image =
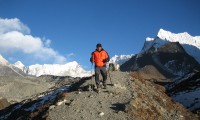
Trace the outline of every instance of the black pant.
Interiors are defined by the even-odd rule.
[[[96,65],[95,70],[95,77],[96,85],[99,86],[100,85],[99,74],[101,74],[103,78],[103,85],[105,86],[106,85],[107,75],[106,67],[102,66],[104,67],[97,67]]]

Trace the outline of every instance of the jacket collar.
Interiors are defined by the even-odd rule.
[[[99,52],[104,51],[103,47],[101,51],[99,51],[96,49],[95,51]]]

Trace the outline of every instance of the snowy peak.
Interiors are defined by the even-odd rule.
[[[186,44],[195,46],[200,49],[200,36],[198,36],[194,37],[189,34],[186,32],[175,34],[176,33],[172,33],[169,31],[165,31],[167,30],[160,29],[157,36],[158,37],[163,40],[165,40],[171,42],[179,42],[181,44]]]
[[[23,70],[25,66],[21,61],[18,61],[14,64],[12,65],[14,66],[22,70]]]
[[[121,56],[116,55],[111,58],[109,62],[110,63],[118,64],[121,65],[127,61],[135,55],[132,54],[130,55],[119,55]]]
[[[0,65],[9,65],[9,63],[0,53]]]
[[[25,65],[20,61],[17,61],[14,65],[23,66]]]
[[[149,50],[151,49],[149,48],[155,47],[153,48],[158,48],[163,45],[170,42],[179,42],[188,54],[195,58],[200,64],[200,36],[196,36],[194,37],[187,33],[188,32],[178,33],[173,33],[169,31],[163,30],[165,29],[160,29],[158,33],[156,38],[151,38],[147,37],[143,48],[141,52],[139,53],[143,53]]]

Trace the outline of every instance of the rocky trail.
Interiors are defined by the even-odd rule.
[[[93,84],[94,84],[94,77],[91,82],[91,80],[86,81],[85,83],[81,85],[79,91],[75,91],[68,94],[68,98],[67,103],[57,107],[54,109],[50,110],[49,114],[49,118],[53,119],[53,120],[57,119],[62,120],[70,119],[68,120],[95,120],[124,120],[131,119],[131,115],[130,117],[125,111],[125,104],[126,104],[131,100],[133,92],[133,88],[129,87],[132,82],[133,79],[129,76],[128,77],[128,73],[112,72],[111,75],[114,82],[114,86],[112,86],[108,85],[108,89],[101,89],[99,93],[95,91],[87,91],[87,86]],[[109,83],[109,79],[108,82]]]
[[[144,80],[135,74],[125,72],[115,71],[110,73],[114,84],[114,86],[110,86],[109,78],[108,81],[108,89],[101,89],[99,93],[90,88],[94,83],[94,79],[88,78],[77,79],[73,82],[68,80],[63,81],[63,82],[47,91],[34,96],[29,99],[23,100],[22,102],[16,103],[0,111],[0,119],[5,120],[67,120],[133,120],[156,120],[154,119],[163,120],[199,120],[198,115],[193,114],[189,110],[185,109],[182,105],[173,101],[170,97],[166,95],[164,87],[161,86],[149,81]]]

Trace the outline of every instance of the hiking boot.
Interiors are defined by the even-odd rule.
[[[97,87],[97,89],[95,90],[98,94],[100,91],[100,87]]]
[[[107,89],[107,85],[103,85],[103,89]]]
[[[102,87],[99,85],[97,85],[97,89],[100,89]]]
[[[95,90],[98,94],[101,88],[101,86],[100,85],[96,85],[96,86]]]

